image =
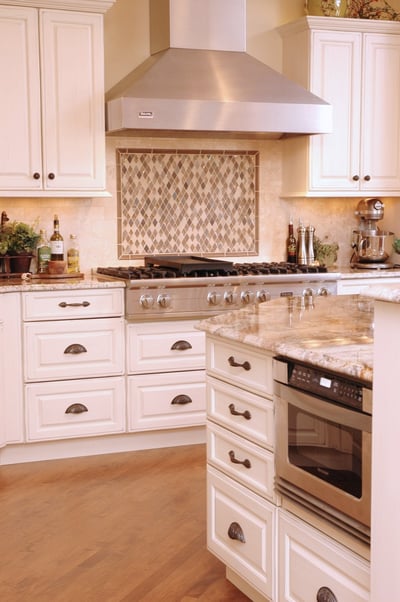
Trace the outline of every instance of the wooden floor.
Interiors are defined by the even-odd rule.
[[[236,602],[249,600],[225,579],[225,568],[206,548],[205,447],[200,445],[83,458],[0,466],[0,602],[179,602]]]

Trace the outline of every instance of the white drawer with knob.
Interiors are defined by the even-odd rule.
[[[260,495],[273,501],[275,500],[274,489],[274,457],[272,453],[234,434],[227,430],[209,422],[207,426],[207,461]]]
[[[275,507],[267,501],[225,476],[209,465],[207,473],[207,546],[219,559],[269,599],[273,599],[275,562],[274,548],[275,532]]]
[[[248,346],[241,345],[240,343],[227,343],[221,339],[207,336],[207,372],[215,377],[231,382],[236,385],[250,391],[272,398],[273,392],[272,363],[272,357],[267,356],[265,352],[257,353],[257,349],[250,350]]]
[[[22,311],[24,321],[47,320],[62,320],[82,318],[91,318],[121,316],[124,314],[124,288],[98,288],[94,289],[80,289],[76,290],[68,289],[61,291],[39,291],[22,293]]]
[[[270,450],[274,450],[274,416],[273,401],[243,390],[232,385],[208,376],[207,381],[207,387],[208,419],[213,421],[246,438]]]
[[[99,318],[99,319],[38,322],[24,322],[24,359],[25,381],[55,380],[70,379],[123,374],[124,368],[124,318]]]
[[[129,376],[127,383],[128,415],[128,430],[145,430],[195,426],[204,424],[206,417],[205,386],[204,371],[197,370],[174,373],[148,374]]]
[[[77,380],[27,384],[25,387],[27,441],[49,440],[53,439],[111,434],[124,432],[126,428],[125,397],[125,383],[123,377],[85,379]]]
[[[194,329],[195,321],[183,320],[163,322],[127,324],[127,373],[162,372],[166,371],[205,369],[205,333]]]

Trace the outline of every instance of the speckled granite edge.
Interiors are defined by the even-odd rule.
[[[28,279],[24,280],[20,279],[0,279],[0,293],[17,292],[42,291],[81,289],[93,289],[116,288],[125,288],[126,284],[121,280],[104,280],[93,275],[89,274],[83,278],[75,279],[53,280],[32,280]]]

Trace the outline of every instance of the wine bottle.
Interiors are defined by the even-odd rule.
[[[37,273],[48,273],[48,263],[51,257],[51,251],[46,232],[44,230],[40,230],[40,238],[37,247]]]
[[[78,241],[76,235],[71,234],[69,239],[69,243],[67,253],[67,269],[68,273],[79,273],[80,269],[79,264],[79,248]]]
[[[54,230],[52,235],[50,239],[51,257],[51,261],[60,261],[64,260],[64,241],[62,236],[59,230],[59,220],[58,215],[54,215]]]
[[[297,259],[297,243],[296,239],[294,235],[293,224],[291,220],[289,223],[289,229],[287,241],[286,245],[287,251],[287,263],[296,263]]]

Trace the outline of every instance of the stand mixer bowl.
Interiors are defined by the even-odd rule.
[[[377,233],[373,233],[365,231],[357,231],[353,233],[355,236],[355,247],[358,263],[369,263],[386,262],[391,254],[394,235],[392,232],[378,231]]]

